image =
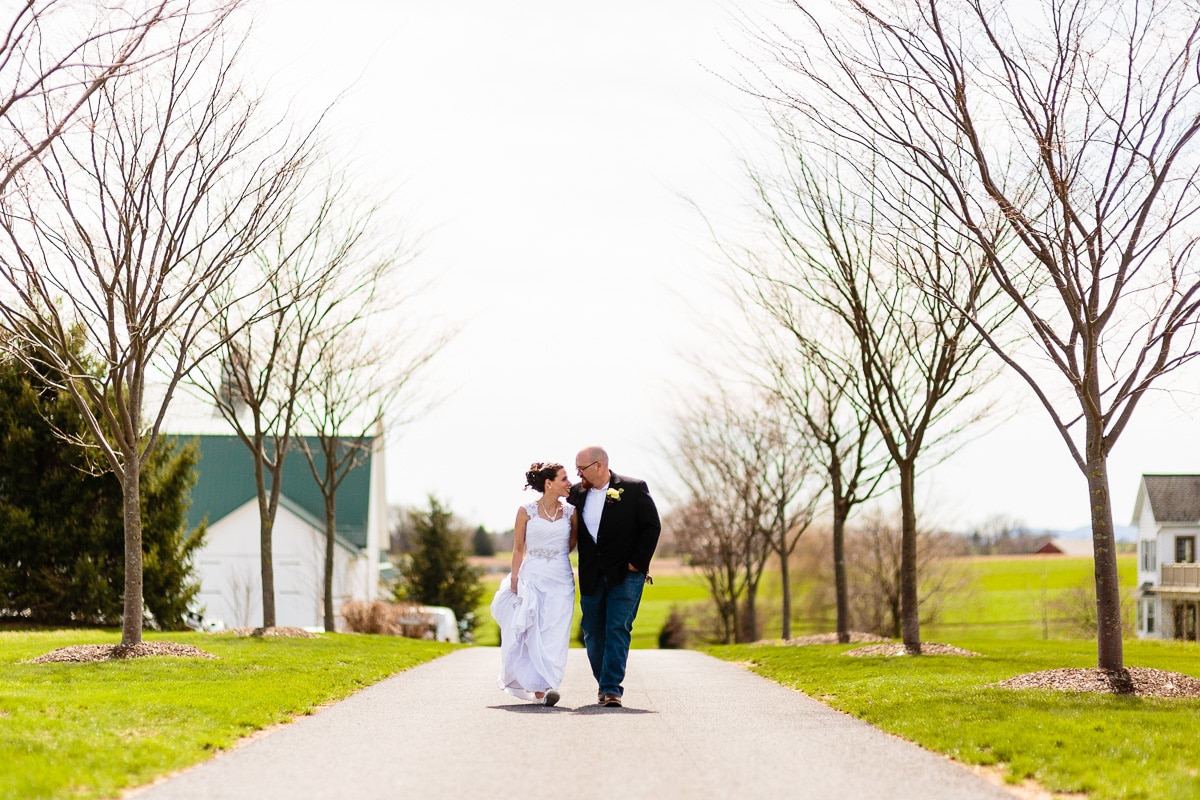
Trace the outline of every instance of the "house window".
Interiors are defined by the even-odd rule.
[[[1157,568],[1157,540],[1144,540],[1139,543],[1141,552],[1141,570],[1144,572],[1154,572]]]
[[[1155,600],[1144,600],[1144,606],[1145,632],[1150,633],[1155,633]]]
[[[1196,563],[1196,536],[1177,536],[1175,540],[1175,563]]]

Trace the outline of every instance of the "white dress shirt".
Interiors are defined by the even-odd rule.
[[[606,482],[605,486],[598,488],[590,488],[587,493],[582,512],[585,527],[592,539],[596,541],[605,500],[605,494],[610,484]]]

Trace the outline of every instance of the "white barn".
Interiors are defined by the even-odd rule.
[[[1197,641],[1200,612],[1200,566],[1197,562],[1197,540],[1200,535],[1200,475],[1143,475],[1134,508],[1133,521],[1138,531],[1137,542],[1138,548],[1137,633],[1140,638],[1158,638]]]
[[[202,435],[196,437],[201,451],[197,482],[193,489],[189,523],[193,527],[206,517],[209,523],[205,545],[195,553],[193,564],[201,585],[196,608],[208,622],[219,620],[227,627],[262,626],[260,524],[250,450],[234,435]],[[276,614],[276,625],[323,629],[324,503],[303,453],[293,446],[285,461],[280,502],[272,537]],[[347,476],[337,495],[337,536],[335,541],[334,606],[338,610],[346,600],[375,600],[380,594],[380,567],[387,538],[387,506],[381,437],[375,438],[369,458]]]

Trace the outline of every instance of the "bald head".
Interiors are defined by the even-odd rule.
[[[579,477],[583,488],[602,487],[609,482],[610,476],[608,465],[608,454],[603,448],[596,446],[589,446],[578,452],[576,459],[576,472]]]
[[[581,450],[577,456],[577,464],[588,464],[594,462],[599,462],[601,467],[608,468],[609,458],[607,453],[602,447],[596,446],[590,446]]]

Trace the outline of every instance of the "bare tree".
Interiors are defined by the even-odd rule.
[[[829,499],[837,634],[839,643],[849,643],[849,604],[845,557],[845,527],[853,509],[875,496],[892,464],[874,427],[869,409],[861,401],[859,360],[854,339],[828,318],[818,323],[821,311],[772,281],[752,281],[734,287],[748,317],[758,330],[747,359],[763,377],[764,388],[780,399],[790,420],[811,445],[813,461],[823,467]],[[752,267],[750,277],[760,273]]]
[[[227,0],[206,6],[192,0],[157,0],[151,3],[49,0],[13,2],[0,18],[0,121],[0,196],[23,168],[38,159],[106,83],[173,52],[180,43],[210,35],[239,4],[239,0]]]
[[[991,554],[995,552],[1005,552],[1001,543],[1015,536],[1027,536],[1031,534],[1027,529],[1024,522],[1011,515],[1003,513],[997,513],[990,516],[973,526],[970,535],[973,549],[979,554]]]
[[[903,535],[893,519],[878,510],[865,516],[849,537],[849,557],[856,623],[862,630],[899,639],[902,634],[903,607],[902,566]],[[942,604],[947,597],[961,595],[969,583],[969,575],[953,566],[948,537],[922,529],[918,533],[918,572],[921,577],[919,612],[922,624],[935,623],[940,616]]]
[[[821,454],[807,437],[807,426],[798,425],[787,415],[787,408],[779,396],[767,395],[764,424],[768,452],[767,471],[764,482],[771,511],[767,519],[769,545],[779,559],[782,596],[781,637],[785,640],[792,638],[792,587],[789,562],[802,536],[810,527],[826,489],[826,473],[817,459]]]
[[[678,415],[675,445],[677,471],[687,491],[684,506],[697,527],[692,531],[681,531],[680,547],[702,567],[714,595],[726,634],[739,642],[756,640],[759,632],[756,608],[757,592],[764,570],[776,542],[800,535],[785,525],[803,518],[793,505],[803,483],[797,480],[784,487],[782,481],[797,477],[790,473],[802,460],[796,439],[781,436],[778,412],[756,398],[742,399],[725,392],[698,400]]]
[[[365,269],[360,255],[369,245],[369,222],[375,210],[360,211],[343,178],[328,178],[318,191],[297,193],[289,205],[280,209],[281,221],[271,237],[246,258],[236,280],[224,289],[222,297],[232,299],[248,285],[260,287],[235,302],[224,302],[209,333],[214,349],[213,357],[193,376],[193,384],[205,394],[250,452],[253,463],[258,510],[263,627],[276,626],[273,556],[273,531],[281,494],[285,461],[300,414],[298,399],[308,389],[327,339],[346,333],[373,291],[382,265]]]
[[[1136,0],[1116,5],[1095,0],[1042,1],[1029,13],[1014,16],[1000,0],[975,0],[951,5],[933,0],[897,5],[855,0],[837,18],[828,18],[826,5],[795,1],[807,30],[778,49],[796,86],[777,82],[769,93],[848,146],[867,149],[931,193],[982,250],[993,279],[1015,305],[1026,336],[1001,342],[981,324],[975,328],[1037,395],[1086,481],[1095,555],[1099,668],[1124,668],[1119,592],[1107,459],[1144,395],[1161,378],[1197,356],[1195,338],[1200,312],[1200,267],[1195,257],[1200,191],[1197,133],[1200,129],[1200,13],[1192,0]],[[1015,237],[1017,250],[1009,253],[1003,238]]]
[[[693,492],[687,501],[677,505],[663,517],[664,528],[671,531],[681,554],[687,558],[690,565],[698,570],[713,601],[719,622],[718,639],[724,643],[735,642],[739,630],[740,608],[746,587],[742,567],[739,530],[722,518],[720,508],[714,498]]]
[[[356,314],[345,316],[322,335],[311,378],[306,382],[301,399],[304,420],[317,445],[316,450],[303,438],[299,443],[323,497],[325,512],[325,563],[323,577],[325,630],[336,630],[333,588],[337,492],[347,476],[372,456],[381,454],[385,427],[402,425],[426,406],[408,408],[406,416],[397,405],[403,400],[416,400],[415,378],[446,344],[453,331],[429,332],[402,321],[414,319],[408,307],[420,292],[404,291],[397,281],[404,275],[399,270],[409,259],[399,250],[393,256],[367,262],[369,279],[359,282],[359,291],[350,292]],[[379,555],[370,551],[370,559]]]
[[[239,563],[226,578],[225,587],[229,594],[229,608],[234,615],[234,620],[230,624],[235,627],[245,627],[251,624],[252,611],[257,579],[252,570],[244,568]]]
[[[917,188],[876,173],[871,163],[854,160],[851,153],[828,152],[828,160],[821,163],[808,154],[821,152],[781,124],[779,129],[786,142],[784,171],[778,179],[755,178],[762,209],[780,251],[779,261],[743,265],[764,296],[790,298],[774,301],[774,307],[807,306],[853,339],[858,362],[857,402],[866,410],[898,474],[903,533],[901,583],[903,638],[908,652],[920,653],[915,486],[919,459],[935,445],[944,446],[987,409],[971,409],[968,402],[991,376],[981,363],[987,350],[975,324],[991,332],[1004,322],[1005,312],[994,303],[998,291],[972,258],[981,258],[956,231],[933,224],[917,229],[907,223],[927,213],[936,221],[937,209]],[[911,276],[937,275],[954,294],[957,306],[924,290]],[[788,330],[815,359],[823,354],[809,329],[796,326]],[[960,306],[979,312],[972,318],[959,311]],[[777,321],[793,324],[782,312]]]
[[[87,126],[74,126],[45,147],[33,176],[1,199],[0,219],[6,239],[0,257],[0,278],[8,289],[0,300],[0,314],[22,352],[72,396],[87,421],[90,441],[122,483],[126,562],[122,644],[141,642],[143,612],[140,478],[178,384],[214,347],[196,347],[219,311],[213,301],[244,259],[273,228],[278,211],[293,190],[308,148],[307,139],[279,138],[279,129],[258,127],[259,105],[237,85],[233,55],[216,36],[191,41],[180,31],[174,54],[120,81],[106,82],[90,95],[80,114]],[[73,326],[81,327],[102,369],[97,375],[68,348]],[[146,392],[155,375],[154,398]]]
[[[1044,638],[1048,638],[1049,623],[1052,619],[1071,636],[1090,638],[1096,634],[1098,628],[1096,616],[1098,607],[1096,602],[1094,582],[1088,582],[1057,590],[1051,599],[1043,588],[1040,604],[1042,610]],[[1132,590],[1127,588],[1122,594],[1122,619],[1123,631],[1126,636],[1136,635],[1137,619]]]

